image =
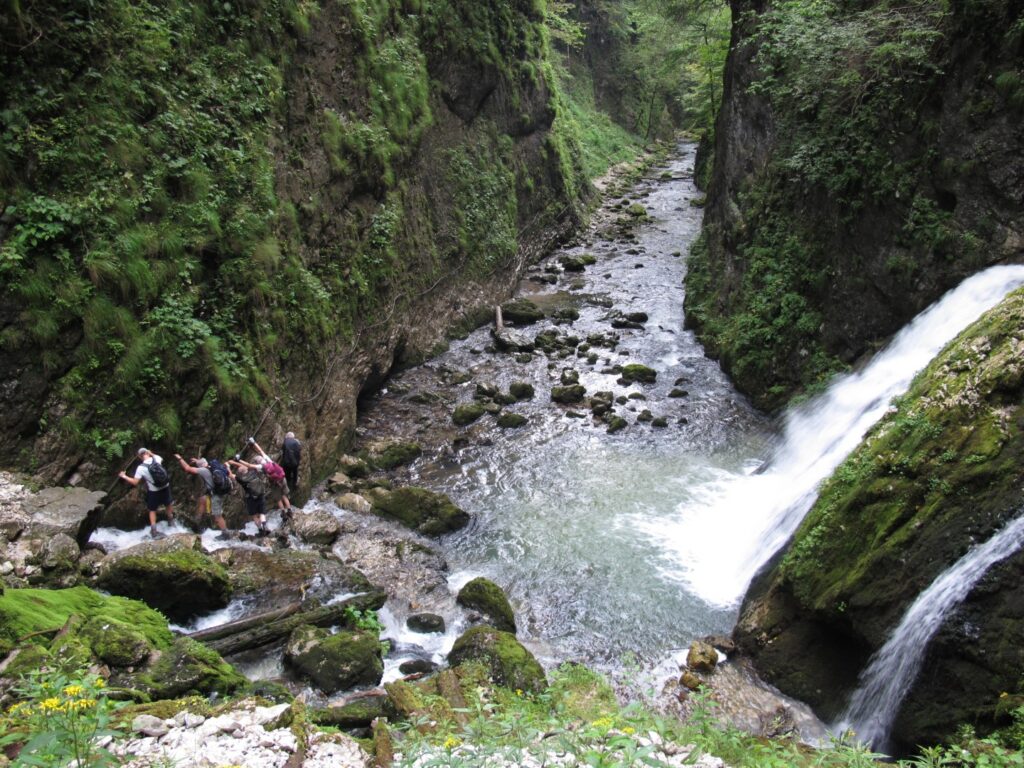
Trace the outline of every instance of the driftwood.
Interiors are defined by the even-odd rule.
[[[264,646],[288,636],[296,628],[302,625],[329,626],[344,622],[347,607],[362,610],[377,610],[383,606],[387,596],[382,592],[374,591],[353,597],[331,605],[311,607],[305,610],[299,605],[291,605],[274,611],[194,633],[189,636],[225,656]]]

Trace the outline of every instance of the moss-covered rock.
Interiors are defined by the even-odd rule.
[[[94,616],[83,623],[78,632],[97,658],[112,667],[126,667],[136,665],[148,658],[154,647],[143,633],[130,624],[110,618],[100,618]]]
[[[172,699],[191,694],[215,694],[228,695],[245,688],[248,684],[247,679],[241,675],[216,652],[187,637],[178,637],[169,649],[158,652],[158,656],[145,671],[137,674],[112,677],[111,683],[140,689],[155,699]]]
[[[480,418],[486,412],[483,405],[474,402],[459,405],[454,410],[452,416],[452,420],[456,425],[465,426],[474,422]]]
[[[231,586],[226,570],[201,550],[198,537],[185,535],[142,544],[110,554],[100,562],[96,582],[99,587],[113,594],[138,599],[159,610],[173,620],[183,622],[197,615],[225,607],[231,598]]]
[[[367,477],[370,472],[370,468],[366,461],[360,458],[349,455],[343,455],[337,460],[338,470],[352,479],[361,479]]]
[[[525,325],[534,323],[544,318],[544,313],[542,309],[533,302],[524,298],[519,298],[501,305],[502,312],[504,320],[517,325]]]
[[[501,630],[515,634],[516,626],[513,611],[504,592],[497,584],[483,577],[478,577],[467,583],[459,592],[457,598],[457,603],[469,609],[478,611],[488,619],[487,623]]]
[[[380,717],[394,719],[396,711],[388,695],[375,695],[362,697],[341,706],[335,706],[311,710],[309,714],[310,721],[323,726],[332,726],[344,729],[367,727],[376,719]]]
[[[383,489],[373,489],[367,493],[367,497],[373,506],[372,510],[375,514],[397,521],[410,528],[427,535],[438,535],[459,529],[467,525],[470,519],[468,513],[456,506],[447,495],[438,493],[417,487],[404,487],[390,491]]]
[[[743,606],[736,634],[743,650],[754,655],[763,674],[784,691],[807,700],[826,716],[833,716],[869,655],[881,646],[913,600],[976,542],[988,538],[1019,510],[1024,468],[1024,291],[1018,289],[950,344],[913,382],[910,389],[827,481],[784,556],[752,586]],[[905,701],[896,724],[895,740],[912,745],[949,736],[959,722],[986,720],[1000,691],[1015,690],[1024,658],[1024,607],[1019,598],[1019,582],[1024,572],[1024,554],[1018,553],[993,568],[930,644],[924,670]],[[970,625],[970,634],[955,628]]]
[[[380,469],[389,470],[412,462],[422,454],[422,449],[420,445],[414,442],[406,441],[392,441],[375,445],[370,452],[370,457],[374,466]]]
[[[582,401],[586,393],[585,386],[578,384],[574,384],[567,386],[556,386],[551,388],[551,397],[552,401],[564,404],[578,403]]]
[[[535,395],[535,389],[531,383],[523,381],[513,381],[509,387],[509,393],[518,400],[531,400]]]
[[[496,420],[497,426],[504,429],[512,429],[519,428],[526,425],[529,421],[526,417],[519,414],[511,413],[502,413]]]
[[[304,625],[295,629],[287,641],[284,653],[285,662],[298,673],[328,694],[360,685],[375,685],[380,682],[383,671],[382,651],[378,636],[375,632],[361,631],[343,631],[333,635],[325,629]]]
[[[622,367],[620,378],[620,382],[626,384],[634,382],[649,383],[655,383],[657,376],[657,372],[653,369],[645,365],[636,363],[631,363]]]
[[[469,629],[457,639],[448,658],[449,665],[456,666],[468,661],[479,661],[485,665],[495,683],[510,689],[539,692],[546,688],[547,682],[542,667],[528,650],[518,642],[513,634],[484,626]]]

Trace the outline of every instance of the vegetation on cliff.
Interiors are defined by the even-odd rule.
[[[881,646],[914,598],[975,542],[990,538],[1006,521],[1022,513],[1021,485],[1024,475],[1024,292],[1018,289],[956,339],[927,368],[826,483],[781,561],[756,584],[746,601],[738,633],[768,678],[785,690],[801,694],[831,715],[836,708],[835,684],[850,686],[868,654]],[[1001,694],[1023,695],[1020,677],[1024,639],[1024,618],[1017,595],[1024,558],[1020,553],[994,567],[932,643],[926,665],[897,722],[897,735],[903,743],[933,742],[949,735],[961,721],[989,727],[1002,716],[995,705]],[[819,693],[828,680],[829,694]]]
[[[687,299],[688,321],[698,327],[708,349],[762,407],[776,408],[800,391],[820,385],[965,276],[1003,258],[1020,258],[1020,200],[1013,177],[1024,161],[1024,146],[1016,129],[1024,99],[1020,53],[1024,44],[1020,5],[1012,2],[953,5],[920,0],[905,5],[882,1],[859,4],[796,1],[738,5],[735,46],[731,54],[705,232],[690,261]]]

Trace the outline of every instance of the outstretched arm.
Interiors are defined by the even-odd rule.
[[[182,469],[186,472],[190,474],[198,474],[198,469],[185,461],[180,454],[174,454],[174,456],[178,461]]]
[[[256,443],[254,439],[251,444],[258,452],[261,455],[267,460],[270,460],[270,458],[257,442]]]
[[[133,486],[137,486],[141,482],[141,478],[137,478],[129,476],[123,471],[121,471],[118,476],[121,479]]]

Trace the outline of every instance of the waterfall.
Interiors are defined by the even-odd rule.
[[[1024,542],[1024,513],[1007,525],[985,543],[973,548],[951,567],[945,571],[917,598],[883,647],[876,652],[861,675],[858,688],[851,697],[850,703],[833,730],[839,734],[852,729],[858,740],[884,750],[897,711],[920,670],[928,643],[949,613],[957,607],[991,566],[1016,552]]]
[[[791,537],[814,502],[819,485],[859,443],[866,431],[884,415],[893,397],[906,391],[915,375],[929,363],[943,347],[1014,288],[1024,283],[1024,265],[996,266],[970,277],[914,319],[861,371],[837,379],[825,393],[788,413],[783,436],[765,471],[743,475],[722,471],[712,480],[688,489],[688,498],[680,504],[675,520],[650,533],[660,538],[669,564],[662,571],[683,583],[688,590],[713,605],[734,606],[741,599],[754,575]]]

